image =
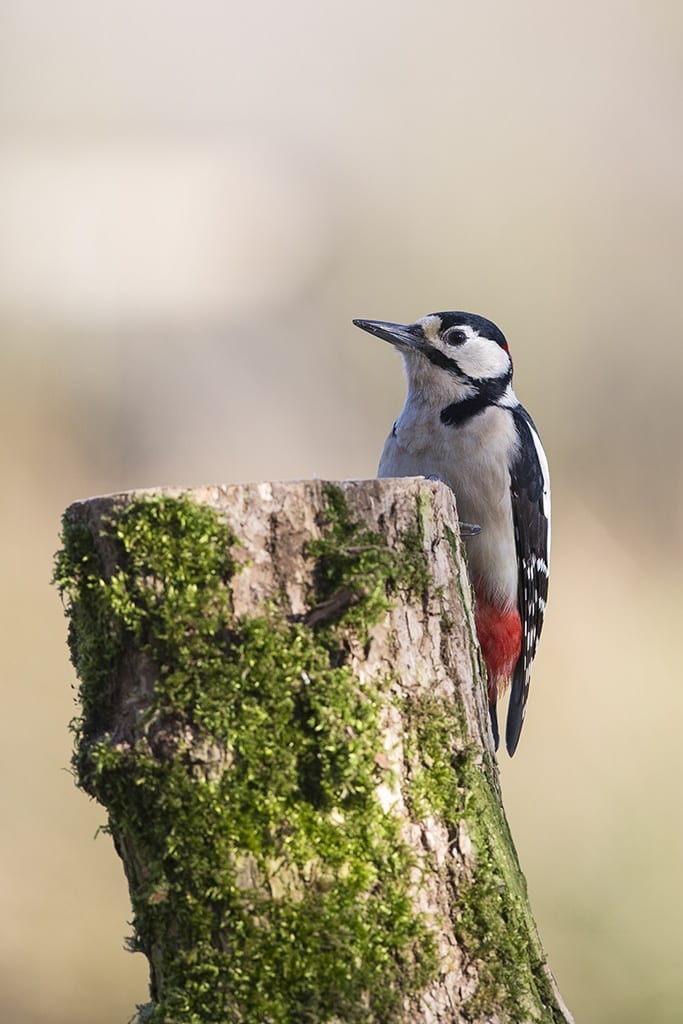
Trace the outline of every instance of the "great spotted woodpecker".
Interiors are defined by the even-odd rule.
[[[518,744],[525,714],[531,672],[546,609],[550,540],[550,491],[547,459],[533,421],[512,391],[512,362],[505,337],[495,324],[481,316],[464,312],[431,313],[410,325],[356,319],[353,324],[391,343],[404,357],[408,386],[406,402],[384,446],[378,470],[379,477],[422,476],[440,479],[454,490],[459,517],[482,528],[463,532],[470,576],[475,596],[475,624],[487,671],[492,730],[498,746],[496,701],[512,680],[506,727],[506,746],[511,757]]]

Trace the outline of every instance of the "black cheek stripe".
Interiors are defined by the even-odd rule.
[[[499,401],[505,393],[511,380],[511,372],[501,378],[476,382],[470,378],[465,379],[477,387],[477,394],[446,406],[440,413],[441,422],[448,426],[457,427]]]
[[[440,414],[440,420],[445,425],[455,427],[459,426],[465,422],[483,411],[489,407],[489,402],[483,395],[477,395],[459,402],[451,404],[443,409]]]

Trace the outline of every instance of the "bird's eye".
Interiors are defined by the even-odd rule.
[[[467,335],[465,331],[457,328],[451,328],[444,333],[443,338],[444,342],[449,345],[454,346],[460,345],[467,340]]]

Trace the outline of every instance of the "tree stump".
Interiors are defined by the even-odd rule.
[[[284,1024],[571,1021],[548,968],[527,901],[526,889],[502,808],[470,594],[452,493],[438,482],[407,479],[333,483],[313,481],[135,492],[75,503],[67,511],[55,578],[64,595],[82,712],[75,724],[74,765],[79,785],[102,804],[128,880],[134,915],[132,946],[150,959],[151,1002],[138,1010],[139,1022]]]

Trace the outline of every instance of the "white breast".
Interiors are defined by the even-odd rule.
[[[510,410],[492,406],[456,428],[442,424],[436,409],[407,403],[384,447],[378,471],[379,477],[425,475],[436,475],[454,490],[460,521],[481,525],[482,533],[466,540],[470,576],[476,589],[494,602],[511,607],[517,602],[518,572],[511,504],[509,468],[513,459],[517,436]]]

